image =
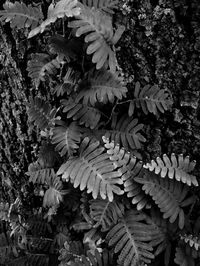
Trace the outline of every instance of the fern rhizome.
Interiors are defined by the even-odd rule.
[[[40,4],[26,4],[18,1],[4,3],[4,10],[0,10],[0,20],[4,23],[8,22],[14,30],[19,31],[23,29],[27,39],[31,41],[42,36],[49,39],[45,50],[35,51],[27,61],[27,71],[32,83],[32,93],[26,106],[31,130],[35,130],[40,146],[37,159],[27,167],[26,177],[33,198],[39,201],[35,208],[25,205],[20,195],[12,202],[0,201],[0,265],[68,265],[103,266],[120,265],[127,266],[148,265],[182,265],[186,266],[197,265],[200,256],[199,217],[195,220],[192,214],[197,198],[194,192],[198,185],[198,180],[194,174],[195,162],[186,155],[180,154],[164,154],[149,161],[146,157],[146,116],[160,118],[166,112],[170,113],[173,102],[173,98],[170,91],[161,88],[156,84],[145,84],[139,81],[127,82],[117,60],[116,46],[126,28],[118,19],[120,12],[120,2],[113,0],[61,0],[50,3],[47,10]],[[47,95],[42,94],[40,88],[47,87]]]

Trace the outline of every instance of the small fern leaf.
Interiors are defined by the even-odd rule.
[[[145,137],[140,133],[140,129],[141,131],[143,127],[143,124],[138,124],[138,120],[137,118],[133,119],[124,115],[119,120],[118,122],[117,120],[110,126],[113,127],[109,130],[102,130],[102,134],[107,138],[114,142],[114,143],[118,144],[123,147],[127,150],[130,150],[141,149],[142,145],[142,143],[146,141]]]
[[[114,34],[112,24],[112,18],[106,14],[94,8],[90,8],[84,5],[81,5],[81,11],[79,16],[77,16],[77,19],[68,23],[68,27],[76,29],[76,36],[79,37],[82,35],[85,35],[85,42],[89,44],[87,48],[87,54],[92,54],[92,62],[96,64],[96,69],[102,68],[107,63],[111,71],[111,72],[115,72],[117,66],[117,62],[115,54],[111,48],[110,44],[113,45],[113,38]]]
[[[182,183],[175,181],[177,180],[162,179],[158,178],[155,174],[147,172],[144,172],[144,174],[143,178],[139,178],[137,177],[136,176],[135,181],[141,184],[143,184],[142,188],[145,192],[145,193],[150,195],[155,202],[163,213],[163,218],[165,219],[169,218],[170,223],[174,223],[177,218],[179,222],[179,227],[181,230],[184,226],[185,218],[184,212],[182,208],[182,204],[184,207],[185,198],[188,192],[188,187],[184,186]]]
[[[27,112],[28,114],[29,119],[32,123],[33,121],[35,125],[42,130],[52,126],[53,125],[55,120],[55,116],[57,111],[56,109],[52,109],[51,105],[43,100],[41,98],[37,97],[34,98],[30,97],[28,107],[29,107]]]
[[[80,91],[78,95],[77,96],[76,101],[79,102],[82,98],[84,104],[91,104],[93,107],[96,103],[97,102],[101,102],[105,104],[109,102],[113,103],[115,98],[120,99],[124,98],[122,97],[126,97],[127,89],[121,79],[118,78],[117,75],[105,70],[106,69],[102,69],[98,71],[90,71],[86,77],[80,85]]]
[[[185,248],[179,247],[177,247],[176,250],[174,262],[178,265],[181,266],[195,266],[195,262],[193,258],[187,255],[184,249]]]
[[[124,192],[128,193],[127,194],[127,197],[131,197],[132,199],[132,204],[137,204],[137,210],[141,210],[145,207],[149,207],[149,200],[148,198],[142,190],[141,185],[134,181],[134,178],[139,176],[142,175],[143,166],[142,162],[137,160],[135,156],[133,156],[128,152],[127,152],[122,148],[120,149],[119,145],[115,145],[113,140],[111,143],[104,135],[103,139],[105,146],[110,157],[110,160],[114,162],[114,165],[116,165],[121,173],[124,186]]]
[[[44,195],[43,202],[43,207],[48,207],[57,206],[55,207],[59,206],[59,205],[62,200],[62,195],[65,193],[62,190],[62,183],[59,179],[58,177],[54,179],[50,186],[46,191]]]
[[[117,9],[118,8],[117,5],[119,1],[117,0],[91,0],[93,1],[87,0],[81,0],[82,3],[87,6],[91,8],[99,9],[110,14],[114,14],[114,13],[113,9]]]
[[[112,228],[107,235],[106,239],[107,239],[109,246],[114,246],[114,252],[117,253],[119,252],[118,261],[119,264],[124,266],[137,265],[142,262],[146,263],[150,263],[154,256],[152,253],[153,249],[149,242],[154,239],[156,234],[157,234],[157,230],[153,226],[146,223],[145,215],[141,212],[131,210],[126,213],[125,214],[124,218],[119,221],[117,225]]]
[[[69,100],[64,100],[66,99],[61,100],[61,104],[63,105],[63,112],[66,113],[67,113],[67,118],[73,118],[73,120],[77,120],[79,125],[84,125],[93,129],[97,126],[101,118],[101,112],[96,108],[87,104],[81,103],[77,103],[72,99],[74,98],[69,98]]]
[[[58,1],[54,7],[53,3],[49,5],[47,19],[41,23],[38,27],[34,29],[29,33],[28,38],[31,38],[39,33],[42,33],[45,29],[48,26],[52,23],[56,23],[55,22],[58,18],[62,18],[66,16],[69,17],[71,17],[76,16],[80,14],[80,9],[77,4],[79,2],[76,0],[60,0],[59,3]]]
[[[13,28],[21,29],[25,28],[29,28],[33,29],[38,26],[38,25],[41,21],[43,19],[43,15],[41,11],[41,7],[39,6],[35,6],[29,5],[27,6],[23,3],[22,3],[16,1],[15,3],[7,2],[3,5],[4,9],[3,12],[1,9],[0,14],[0,21],[10,22],[10,26]]]
[[[187,184],[187,185],[191,186],[191,184],[198,186],[198,182],[196,178],[197,177],[190,174],[189,173],[193,171],[196,164],[196,161],[191,161],[191,163],[188,155],[184,158],[182,154],[178,156],[178,160],[174,153],[172,153],[171,156],[171,161],[169,158],[165,153],[163,156],[163,160],[159,157],[157,157],[156,161],[152,160],[151,163],[147,163],[147,164],[143,166],[150,171],[154,171],[157,174],[161,174],[159,175],[163,178],[167,176],[171,179],[175,179],[174,178],[178,181],[180,181]]]
[[[100,226],[103,228],[101,229],[104,233],[104,231],[108,231],[111,227],[112,225],[116,224],[119,218],[122,218],[124,211],[123,205],[115,201],[111,202],[107,200],[97,199],[95,200],[91,200],[90,203],[90,215],[95,222],[96,222],[94,225],[95,228],[99,226]]]
[[[79,146],[78,145],[80,142],[81,137],[81,133],[80,129],[75,122],[73,122],[68,126],[64,123],[63,123],[59,126],[54,127],[53,132],[52,143],[55,144],[56,144],[55,150],[60,152],[60,155],[63,156],[67,153],[68,155],[72,156],[76,150]],[[60,123],[62,121],[59,121],[59,125]]]
[[[129,109],[128,114],[129,112],[129,116],[132,116],[134,112],[135,108],[141,108],[146,115],[149,113],[154,113],[152,114],[156,115],[160,112],[163,113],[170,108],[172,104],[172,100],[169,94],[169,92],[163,89],[160,90],[158,86],[154,85],[154,86],[147,85],[142,88],[139,82],[136,82],[135,87],[134,96],[135,98],[130,102]]]
[[[64,164],[60,167],[57,173],[59,175],[61,174],[63,179],[67,181],[71,181],[75,188],[79,186],[81,191],[87,188],[87,193],[91,193],[95,200],[100,193],[101,198],[104,199],[108,198],[111,202],[113,199],[113,194],[121,195],[123,192],[118,185],[121,185],[123,182],[120,177],[120,173],[114,169],[113,163],[109,160],[109,156],[104,152],[105,148],[101,147],[99,141],[93,141],[86,137],[82,142],[79,149],[79,157],[71,158]]]
[[[40,82],[41,81],[45,81],[45,76],[46,74],[55,75],[57,71],[58,68],[60,68],[60,62],[58,58],[58,57],[52,60],[50,59],[49,55],[42,53],[35,53],[37,54],[32,54],[32,59],[28,61],[27,69],[28,73],[28,75],[32,80],[36,86],[37,87],[39,86]]]
[[[55,173],[53,168],[47,168],[42,165],[41,164],[41,163],[37,161],[38,162],[32,163],[30,164],[28,168],[28,172],[25,173],[29,176],[29,182],[31,182],[34,184],[50,184],[52,180],[54,180],[56,177]]]
[[[186,243],[191,247],[193,247],[196,251],[200,251],[200,238],[196,236],[190,235],[186,235],[188,234],[180,236],[180,239]]]

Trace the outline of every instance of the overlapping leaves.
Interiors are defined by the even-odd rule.
[[[153,86],[147,85],[143,87],[141,87],[140,83],[136,81],[134,92],[134,99],[130,101],[129,109],[128,114],[129,112],[129,116],[132,116],[135,110],[135,108],[141,108],[146,115],[149,113],[158,114],[159,112],[163,113],[170,108],[172,104],[172,100],[169,94],[169,92],[163,89],[159,89],[159,87],[155,85]]]
[[[174,178],[178,181],[180,181],[187,184],[187,185],[191,186],[191,184],[198,186],[198,183],[196,177],[190,174],[189,173],[193,171],[196,164],[196,161],[190,161],[189,156],[187,156],[184,158],[182,154],[178,156],[178,160],[174,153],[172,153],[170,159],[165,153],[162,160],[160,157],[156,157],[156,161],[152,160],[151,163],[147,163],[147,164],[143,166],[150,171],[154,171],[157,174],[161,174],[159,175],[163,178],[167,176],[171,179],[175,179]]]
[[[82,142],[79,149],[79,156],[70,158],[67,162],[62,165],[58,171],[58,175],[62,175],[63,180],[69,181],[70,180],[75,188],[79,186],[81,191],[87,188],[87,193],[92,193],[93,198],[96,199],[99,194],[103,199],[108,198],[111,202],[113,199],[114,193],[119,195],[123,194],[123,190],[119,187],[123,182],[120,177],[121,176],[119,172],[115,170],[115,168],[107,153],[105,153],[105,148],[101,147],[98,141],[93,141],[86,137]]]
[[[185,215],[182,207],[192,204],[193,200],[193,197],[185,198],[189,191],[188,187],[179,182],[175,180],[171,180],[166,178],[164,179],[160,178],[154,174],[148,172],[144,172],[143,178],[135,177],[135,181],[141,184],[143,184],[142,188],[146,194],[150,195],[155,202],[158,206],[161,212],[163,212],[163,218],[165,219],[169,218],[170,223],[174,223],[178,218],[178,223],[181,230],[184,226],[185,222]]]
[[[17,1],[13,3],[7,1],[3,6],[4,8],[3,12],[1,9],[0,14],[0,19],[1,21],[10,22],[10,26],[13,28],[21,29],[26,28],[24,27],[33,29],[38,26],[38,25],[41,21],[43,19],[43,15],[41,11],[41,7],[39,6],[35,6],[29,5],[27,6],[23,3],[21,3]]]

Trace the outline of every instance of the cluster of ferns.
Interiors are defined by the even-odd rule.
[[[36,161],[30,164],[25,174],[29,183],[34,189],[33,193],[39,200],[38,206],[24,211],[23,203],[18,196],[14,202],[0,202],[0,265],[42,265],[105,266],[118,265],[122,266],[165,265],[195,266],[198,262],[200,254],[199,249],[200,245],[199,230],[200,217],[193,219],[193,210],[197,201],[198,181],[193,172],[196,162],[191,160],[188,156],[180,154],[164,154],[149,161],[144,159],[145,142],[145,125],[140,120],[144,116],[152,115],[158,118],[166,112],[170,112],[173,102],[171,93],[155,84],[142,85],[140,81],[134,81],[128,86],[117,60],[116,46],[126,28],[115,19],[115,14],[120,12],[120,2],[113,0],[61,0],[50,3],[46,13],[40,4],[27,5],[18,1],[4,3],[4,10],[0,10],[0,20],[4,23],[10,23],[10,27],[18,31],[23,31],[27,39],[32,40],[44,36],[48,37],[48,48],[44,51],[33,53],[27,64],[27,71],[32,83],[32,90],[35,96],[30,97],[27,110],[30,125],[37,131],[40,147]],[[45,87],[49,94],[44,96],[40,92],[39,87]]]

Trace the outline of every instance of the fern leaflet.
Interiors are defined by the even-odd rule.
[[[178,181],[180,181],[187,184],[187,185],[191,186],[191,184],[198,186],[198,183],[196,177],[190,174],[189,174],[194,168],[196,164],[196,161],[194,161],[190,162],[189,155],[184,158],[182,154],[178,156],[178,161],[174,153],[172,153],[171,156],[171,161],[169,158],[165,153],[163,156],[163,160],[159,157],[156,158],[156,163],[153,159],[151,162],[152,163],[148,163],[143,167],[158,174],[163,178],[167,176],[171,179],[175,178]]]
[[[109,232],[106,237],[108,241],[109,246],[114,246],[114,252],[116,253],[120,252],[118,259],[118,263],[121,265],[137,265],[142,262],[149,263],[155,257],[151,252],[153,249],[150,243],[153,239],[157,238],[158,232],[156,228],[152,225],[146,223],[146,219],[145,215],[141,212],[136,211],[132,210],[127,212],[126,211],[124,218],[119,221],[118,224],[113,227]]]
[[[111,71],[111,72],[115,72],[117,66],[117,62],[115,54],[111,48],[110,44],[112,45],[120,38],[123,31],[117,31],[117,39],[113,31],[112,22],[112,18],[106,14],[94,8],[90,8],[84,5],[81,5],[81,11],[79,16],[76,16],[77,19],[68,23],[68,26],[72,28],[76,28],[76,36],[78,37],[82,35],[86,35],[84,39],[86,43],[89,43],[87,50],[87,54],[93,54],[92,58],[92,62],[96,64],[96,69],[100,69],[107,63]]]
[[[138,176],[142,175],[143,166],[142,162],[137,160],[136,157],[127,152],[123,149],[122,148],[120,149],[119,145],[115,145],[113,141],[111,143],[106,137],[102,137],[105,144],[105,146],[110,157],[110,160],[114,162],[114,165],[119,168],[119,170],[121,173],[124,186],[124,192],[128,193],[127,194],[127,197],[131,197],[132,199],[132,204],[137,204],[137,210],[142,210],[145,206],[149,208],[149,200],[145,194],[142,190],[141,185],[134,181],[134,177],[138,177]]]
[[[50,207],[54,206],[57,207],[62,200],[62,195],[66,194],[64,193],[66,192],[62,191],[62,183],[59,179],[58,177],[52,181],[50,186],[46,191],[44,195],[43,202],[43,206],[46,207]]]
[[[102,69],[98,71],[94,70],[90,71],[86,77],[80,85],[80,89],[81,89],[77,96],[76,101],[79,102],[82,98],[84,104],[90,104],[94,106],[96,102],[101,102],[105,104],[109,102],[113,103],[115,98],[120,99],[121,99],[126,96],[127,89],[122,81],[117,75],[105,70],[106,69]]]
[[[87,6],[91,8],[99,9],[105,12],[112,14],[114,14],[113,9],[117,9],[117,5],[119,1],[117,0],[91,0],[93,1],[87,0],[81,0],[82,3]]]
[[[153,86],[147,85],[142,88],[139,82],[136,82],[135,87],[134,95],[135,99],[134,99],[130,102],[129,109],[128,114],[129,112],[129,116],[132,116],[134,112],[135,108],[142,108],[143,112],[147,115],[149,112],[154,114],[154,115],[158,114],[158,112],[164,113],[165,111],[169,109],[172,104],[172,101],[167,91],[163,89],[160,90],[156,85]]]
[[[72,122],[68,127],[64,122],[60,121],[59,122],[60,126],[58,126],[53,129],[53,133],[52,142],[53,144],[57,144],[55,148],[56,151],[60,151],[60,155],[62,156],[68,153],[68,155],[72,156],[76,149],[78,149],[81,137],[81,133],[80,129],[75,122]]]
[[[100,224],[102,227],[101,231],[108,231],[111,227],[112,225],[116,224],[119,218],[122,218],[122,216],[124,212],[123,205],[114,201],[112,202],[105,200],[99,199],[95,199],[97,200],[91,200],[90,203],[90,215],[95,222],[94,227],[98,227]]]
[[[15,3],[7,2],[3,5],[3,6],[5,10],[1,11],[0,12],[0,19],[1,21],[10,22],[10,26],[13,28],[17,27],[18,29],[29,28],[33,29],[38,26],[38,25],[41,21],[43,19],[43,15],[41,11],[41,7],[39,6],[34,6],[30,5],[26,6],[24,3],[20,3],[16,1]]]
[[[58,68],[60,68],[60,62],[58,58],[58,57],[52,60],[50,59],[49,55],[42,53],[35,53],[37,54],[32,54],[32,59],[28,61],[27,69],[29,77],[31,77],[32,80],[36,86],[37,87],[39,86],[40,82],[41,81],[45,81],[45,77],[46,73],[50,74],[51,75],[55,75],[57,71]]]
[[[113,192],[119,195],[123,194],[123,192],[118,185],[122,184],[123,182],[120,177],[120,173],[117,171],[115,171],[113,164],[110,160],[108,155],[104,152],[104,148],[99,146],[99,141],[90,141],[87,136],[82,142],[79,149],[79,157],[71,158],[64,164],[60,168],[57,173],[58,175],[62,174],[62,178],[67,181],[71,181],[76,189],[76,187],[80,186],[80,190],[87,188],[87,193],[92,193],[93,198],[96,199],[99,193],[104,200],[107,196],[110,202],[113,200]]]
[[[101,116],[101,112],[96,108],[87,104],[81,103],[77,103],[72,99],[74,98],[70,98],[67,100],[64,99],[60,101],[63,106],[63,112],[66,113],[67,113],[67,118],[73,118],[73,120],[77,120],[80,126],[81,125],[86,125],[84,126],[89,127],[92,129],[96,127],[100,120]]]
[[[49,168],[45,167],[39,162],[38,161],[34,163],[31,163],[28,168],[28,172],[25,173],[28,175],[29,175],[29,182],[32,182],[34,185],[35,183],[42,184],[50,184],[52,180],[54,180],[56,176],[53,168]]]
[[[137,118],[133,119],[124,115],[119,120],[119,121],[113,119],[113,122],[111,126],[111,129],[104,130],[104,129],[99,131],[99,134],[104,135],[106,139],[107,138],[112,141],[114,141],[114,143],[124,147],[127,150],[131,150],[140,149],[142,146],[142,142],[145,142],[146,140],[142,134],[141,135],[140,131],[143,127],[143,124],[138,124],[138,120]]]
[[[30,104],[29,102],[28,106],[29,106],[27,113],[30,121],[35,123],[36,126],[42,130],[46,129],[46,128],[50,127],[54,124],[55,120],[55,116],[57,111],[56,109],[52,109],[51,105],[40,98],[38,97],[32,98],[31,96],[29,99]]]
[[[137,177],[136,176],[135,181],[143,185],[142,189],[146,192],[145,193],[150,195],[163,213],[163,218],[165,219],[169,218],[170,223],[174,223],[177,218],[178,218],[179,222],[179,228],[183,228],[184,227],[185,217],[184,212],[182,208],[182,206],[186,206],[192,203],[186,199],[185,198],[188,192],[188,187],[185,186],[179,182],[175,180],[163,179],[158,178],[155,174],[151,173],[145,172],[143,178],[139,178]]]
[[[39,33],[42,33],[45,29],[48,26],[52,23],[53,23],[59,18],[63,18],[64,16],[71,17],[79,15],[80,11],[80,9],[77,4],[79,2],[76,0],[59,0],[61,1],[57,2],[55,6],[54,5],[53,3],[49,5],[47,19],[41,23],[38,27],[34,29],[29,33],[28,38],[31,38]]]

